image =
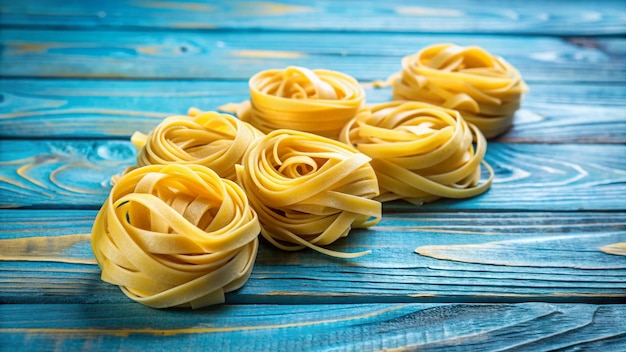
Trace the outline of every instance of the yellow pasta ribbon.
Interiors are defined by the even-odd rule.
[[[480,47],[464,47],[452,44],[438,44],[424,48],[415,54],[404,57],[402,61],[402,71],[390,78],[394,100],[403,100],[420,101],[459,111],[467,121],[477,126],[487,138],[492,138],[506,131],[512,126],[514,113],[520,106],[522,95],[528,89],[519,72],[510,64],[502,58],[492,55]]]
[[[137,162],[138,166],[143,166],[155,164],[197,164],[206,166],[214,170],[220,177],[235,180],[235,164],[239,163],[244,153],[253,140],[264,135],[260,131],[249,124],[229,115],[211,111],[205,112],[192,108],[188,111],[191,116],[172,116],[165,119],[147,136],[136,132],[130,139],[139,151]]]
[[[240,119],[248,122],[265,133],[278,129],[289,129],[309,132],[330,138],[337,139],[340,132],[344,125],[357,114],[365,99],[364,91],[355,78],[340,72],[319,69],[313,70],[301,67],[290,66],[284,69],[277,69],[262,71],[256,74],[249,80],[250,100],[238,105],[230,104],[220,108],[227,111],[235,112]]]
[[[150,307],[161,308],[185,306],[197,308],[224,302],[224,293],[238,289],[247,281],[256,259],[260,226],[256,213],[250,206],[246,195],[239,185],[232,181],[220,178],[216,173],[207,167],[196,165],[169,164],[140,167],[121,176],[95,219],[92,232],[92,250],[102,271],[102,280],[118,286],[130,298]]]
[[[257,140],[244,156],[242,164],[237,167],[238,181],[246,191],[253,208],[258,212],[262,236],[278,248],[292,251],[308,247],[331,256],[350,258],[361,256],[371,252],[344,253],[322,248],[349,234],[350,228],[362,228],[375,225],[381,218],[382,209],[380,202],[371,199],[379,194],[377,179],[367,156],[340,142],[310,133],[291,130],[276,130]]]
[[[394,101],[370,106],[371,111],[364,111],[346,125],[341,135],[341,141],[352,146],[372,158],[371,164],[376,172],[380,188],[380,195],[377,199],[383,202],[400,199],[416,204],[433,201],[440,198],[465,198],[475,196],[484,192],[490,187],[493,177],[493,170],[483,159],[486,152],[487,142],[482,133],[473,125],[466,122],[458,111],[420,102]],[[481,183],[481,164],[485,166],[489,173],[488,179]]]

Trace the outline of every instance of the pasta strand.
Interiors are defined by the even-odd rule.
[[[364,102],[365,96],[364,90],[354,78],[341,72],[319,69],[312,70],[302,67],[290,66],[284,69],[277,69],[261,71],[249,79],[250,100],[237,105],[230,104],[220,109],[236,113],[241,120],[248,122],[265,133],[278,129],[289,129],[308,132],[334,139],[338,138],[339,133],[345,124],[356,115]]]
[[[130,171],[121,177],[97,215],[92,232],[92,250],[101,269],[103,280],[119,286],[128,297],[143,304],[157,308],[180,306],[189,306],[196,308],[223,302],[225,293],[241,287],[250,275],[256,257],[260,227],[256,212],[250,207],[246,193],[233,181],[221,178],[209,168],[198,165],[169,164],[144,166]]]
[[[235,180],[235,172],[234,165],[239,162],[248,147],[254,139],[261,137],[263,133],[249,124],[229,115],[211,111],[203,112],[196,109],[190,109],[190,116],[172,116],[165,119],[147,136],[137,133],[130,139],[139,151],[137,165],[142,166],[157,164],[197,164],[209,167],[215,171],[220,177]]]
[[[380,188],[380,196],[376,199],[383,201],[402,199],[417,204],[433,201],[440,198],[464,198],[476,196],[486,191],[490,187],[493,177],[493,170],[483,159],[486,153],[487,143],[485,138],[477,127],[466,122],[457,111],[421,102],[394,101],[370,106],[370,112],[363,112],[346,125],[341,135],[341,141],[352,146],[372,158],[371,164],[376,173]],[[480,184],[482,164],[489,173],[489,177]]]
[[[467,121],[477,126],[488,139],[504,133],[512,126],[514,113],[519,109],[522,96],[528,89],[519,72],[510,64],[502,58],[492,55],[480,47],[464,47],[452,44],[437,44],[425,48],[414,54],[403,58],[401,72],[392,76],[389,80],[394,100],[406,100],[426,102],[446,108],[458,110]],[[377,82],[379,86],[384,84]]]
[[[331,139],[309,133],[291,130],[276,130],[257,140],[244,156],[242,164],[237,167],[238,181],[247,192],[252,206],[259,215],[262,236],[277,247],[287,250],[297,250],[307,247],[329,255],[347,258],[366,254],[369,252],[351,253],[339,253],[321,248],[347,235],[352,227],[371,227],[380,220],[382,210],[380,202],[371,199],[379,194],[377,177],[369,163],[370,158],[358,152],[349,146]]]

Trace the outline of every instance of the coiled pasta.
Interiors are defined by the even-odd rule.
[[[97,215],[92,232],[92,250],[102,271],[102,280],[119,286],[128,297],[145,305],[157,308],[180,306],[189,306],[196,308],[224,302],[224,293],[237,289],[247,281],[256,258],[260,228],[257,215],[249,205],[246,194],[234,181],[222,179],[206,166],[171,164],[145,166],[130,171],[121,177]]]
[[[241,165],[237,167],[238,181],[247,192],[252,205],[258,214],[262,229],[261,234],[274,245],[284,250],[297,250],[307,247],[329,255],[346,258],[356,257],[370,252],[344,253],[332,251],[322,247],[348,235],[351,228],[371,227],[381,219],[381,202],[370,199],[378,195],[378,184],[374,171],[369,163],[369,157],[338,141],[309,133],[291,130],[275,130],[257,141],[245,154]]]
[[[301,67],[290,66],[284,69],[277,69],[262,71],[256,74],[249,79],[250,100],[239,105],[222,107],[226,111],[235,112],[240,119],[249,123],[266,133],[278,129],[290,129],[308,132],[331,138],[337,139],[340,131],[347,122],[357,114],[365,99],[364,91],[355,78],[340,72],[319,69],[313,70]]]
[[[231,115],[214,112],[202,112],[196,109],[190,109],[190,116],[172,116],[165,119],[147,136],[137,133],[131,139],[139,151],[137,162],[138,166],[144,166],[154,164],[197,164],[206,166],[214,170],[221,177],[235,180],[235,164],[240,162],[242,156],[254,139],[260,137],[264,134],[249,124],[239,120]]]
[[[487,138],[492,138],[508,130],[512,126],[514,113],[520,106],[522,94],[528,90],[518,71],[510,64],[502,58],[492,55],[480,47],[464,47],[452,44],[438,44],[424,48],[415,54],[404,57],[402,61],[402,71],[391,78],[393,96],[394,100],[404,100],[421,101],[460,111],[465,119],[479,128]]]
[[[493,177],[493,171],[483,159],[486,151],[487,140],[475,126],[466,122],[457,111],[419,102],[394,101],[370,106],[372,112],[364,112],[347,124],[341,135],[341,140],[372,158],[371,164],[376,172],[380,187],[380,195],[377,199],[383,202],[392,200],[401,199],[417,204],[433,201],[439,198],[467,198],[483,193],[489,188]],[[489,173],[489,178],[480,184],[481,164],[485,166]]]

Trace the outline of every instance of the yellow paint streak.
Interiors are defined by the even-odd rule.
[[[288,5],[269,2],[254,2],[250,3],[239,3],[235,5],[238,9],[239,15],[254,16],[271,16],[299,13],[312,12],[316,10],[312,7],[306,6]]]
[[[5,177],[0,177],[0,182],[4,182],[13,186],[24,189],[32,191],[37,191],[33,189],[28,187],[25,185],[15,180],[10,179]]]
[[[600,248],[598,249],[601,251],[608,254],[626,256],[626,242],[619,242],[621,243],[616,243],[607,245]]]
[[[35,333],[44,334],[64,334],[87,335],[108,335],[125,337],[131,334],[145,334],[163,336],[170,336],[188,334],[199,334],[259,330],[272,330],[284,328],[291,328],[317,325],[341,322],[368,318],[407,307],[404,305],[400,305],[360,315],[334,319],[327,319],[294,323],[272,324],[268,325],[221,327],[216,328],[206,327],[175,329],[152,329],[148,328],[140,329],[100,329],[38,328],[14,328],[0,329],[0,333],[22,333],[31,334]]]
[[[17,174],[21,177],[34,184],[44,189],[48,189],[48,187],[40,181],[33,178],[27,175],[27,171],[31,168],[37,164],[32,163],[30,164],[24,165],[18,168],[17,170]],[[51,162],[58,161],[56,160],[58,159],[54,158],[51,160],[47,160],[40,164]]]
[[[411,16],[429,16],[452,17],[460,17],[465,16],[465,13],[462,11],[454,9],[432,8],[421,7],[411,6],[401,6],[395,8],[395,12],[400,15]]]
[[[238,51],[234,51],[231,55],[239,57],[264,58],[283,58],[287,59],[300,58],[307,56],[306,54],[298,52],[282,51],[255,50],[240,50]]]
[[[159,52],[161,47],[157,46],[139,46],[135,48],[135,51],[140,54],[147,55],[157,55]]]
[[[421,294],[408,294],[408,297],[414,298],[437,297],[441,295],[430,293],[425,293]]]
[[[15,50],[19,53],[41,53],[53,48],[64,48],[68,47],[75,48],[97,48],[101,46],[93,43],[66,43],[52,42],[42,43],[20,42],[11,41],[6,43],[5,45],[13,50]]]
[[[529,224],[521,225],[499,225],[498,228],[501,231],[484,231],[460,230],[469,226],[463,225],[441,225],[443,228],[432,226],[376,226],[373,230],[384,232],[384,231],[393,232],[417,232],[440,233],[465,234],[494,235],[508,234],[512,233],[506,229],[518,229],[523,228],[524,230],[533,229],[544,229],[548,228],[561,229],[565,227],[570,228],[587,228],[593,226],[601,227],[604,226],[621,226],[626,225],[626,222],[588,222],[590,223],[572,224],[549,224],[533,225]]]
[[[80,188],[64,185],[57,180],[57,175],[62,172],[73,167],[84,166],[85,168],[96,169],[92,164],[81,162],[69,164],[58,168],[51,172],[49,176],[50,181],[59,187],[70,192],[82,194],[100,194],[104,191],[98,190],[80,189]]]
[[[0,182],[4,182],[8,184],[27,191],[34,192],[48,198],[55,198],[54,195],[50,194],[38,189],[30,187],[16,180],[0,176]],[[23,159],[5,162],[0,162],[0,165],[13,165],[34,160],[31,156],[30,158]],[[24,192],[16,191],[12,191],[14,192],[28,196],[31,196],[31,194]],[[32,181],[30,178],[24,178],[27,180]],[[18,170],[22,168],[21,166]]]
[[[91,234],[70,234],[72,235],[50,236],[44,236],[4,239],[0,240],[0,247],[2,250],[0,253],[0,261],[18,260],[27,261],[40,261],[91,264],[95,264],[95,259],[63,257],[63,252],[75,245],[82,242],[90,241]]]
[[[187,2],[179,2],[157,1],[141,1],[133,3],[137,6],[149,8],[154,8],[176,10],[202,11],[213,11],[217,7],[201,3]]]
[[[0,114],[0,118],[15,118],[28,117],[52,115],[71,114],[86,114],[93,115],[91,114],[104,115],[131,116],[138,117],[153,117],[164,118],[172,114],[143,112],[139,112],[124,110],[100,109],[62,109],[64,110],[41,111],[21,112],[17,112],[5,114]]]
[[[40,53],[44,52],[52,46],[50,44],[34,43],[21,43],[9,42],[5,44],[7,45],[5,46],[10,47],[20,52],[25,53]]]

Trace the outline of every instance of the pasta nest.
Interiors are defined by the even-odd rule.
[[[151,307],[160,308],[179,306],[189,306],[196,308],[224,302],[224,293],[240,288],[248,279],[256,258],[260,228],[257,215],[249,205],[246,193],[233,181],[222,179],[213,171],[203,166],[193,165],[171,164],[146,166],[130,171],[121,177],[97,215],[92,232],[92,250],[102,271],[102,280],[119,286],[129,298]]]
[[[323,248],[348,234],[351,228],[362,228],[375,225],[381,218],[381,203],[372,199],[378,194],[378,185],[375,173],[369,163],[369,157],[338,141],[305,132],[290,130],[276,130],[257,140],[244,156],[242,164],[236,168],[239,182],[247,192],[250,201],[259,216],[262,236],[277,247],[286,250],[298,250],[307,247],[332,256],[352,259],[370,252],[342,253]]]
[[[263,133],[249,124],[241,121],[231,115],[214,112],[202,112],[196,109],[190,109],[191,116],[172,116],[165,119],[147,136],[136,132],[131,139],[139,151],[137,161],[137,166],[143,166],[155,164],[198,164],[212,168],[220,177],[235,180],[235,164],[240,162],[241,158],[254,139],[263,136]]]
[[[241,104],[234,109],[239,118],[250,123],[265,133],[278,129],[290,129],[308,132],[331,138],[336,139],[344,125],[357,114],[365,99],[365,92],[356,79],[344,73],[328,70],[317,69],[313,70],[301,67],[290,66],[284,69],[277,69],[262,71],[251,77],[249,81],[250,100]]]
[[[522,94],[528,90],[518,71],[510,64],[502,58],[492,55],[480,47],[464,47],[452,44],[438,44],[424,48],[415,54],[404,57],[402,61],[402,70],[399,75],[392,76],[392,92],[394,100],[404,100],[421,101],[460,111],[465,119],[479,128],[487,138],[494,137],[506,131],[512,126],[514,113],[520,107]]]
[[[416,204],[421,204],[441,198],[465,198],[475,196],[484,192],[490,187],[493,176],[493,169],[483,160],[488,142],[477,127],[466,122],[458,111],[439,107],[431,104],[418,102],[393,101],[370,106],[371,111],[362,113],[347,124],[341,135],[341,141],[352,146],[372,158],[371,164],[375,170],[379,183],[381,194],[377,199],[383,202],[400,199]],[[489,178],[481,183],[481,164],[485,166],[489,173]]]

